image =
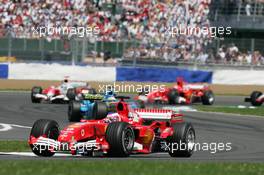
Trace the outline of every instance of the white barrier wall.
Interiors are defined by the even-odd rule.
[[[251,70],[219,70],[213,72],[213,84],[220,84],[239,85],[264,85],[264,69],[263,71]]]
[[[65,76],[69,76],[71,80],[84,81],[115,81],[116,77],[116,71],[115,67],[102,67],[80,66],[75,66],[56,64],[36,64],[16,63],[12,63],[14,64],[9,64],[9,79],[16,79],[39,80],[62,80]]]
[[[103,67],[81,66],[76,66],[56,64],[42,64],[32,63],[28,64],[24,63],[9,63],[9,72],[8,79],[15,79],[38,80],[62,80],[65,76],[69,76],[71,80],[90,81],[116,81],[116,67]],[[213,84],[243,85],[264,85],[264,71],[250,70],[217,70],[213,72]]]

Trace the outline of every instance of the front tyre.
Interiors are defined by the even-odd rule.
[[[195,141],[196,137],[195,135],[195,131],[191,123],[187,123],[183,122],[184,123],[176,123],[172,125],[174,132],[172,136],[168,137],[167,142],[168,146],[169,144],[169,149],[168,151],[170,156],[173,157],[189,157],[193,154],[195,146]]]
[[[76,95],[76,91],[75,88],[69,88],[67,91],[66,95],[67,97],[70,101],[75,100]]]
[[[257,91],[253,91],[250,97],[251,99],[251,104],[254,106],[261,106],[262,105],[262,101],[258,101],[257,99],[262,95],[262,92]]]
[[[207,90],[207,92],[206,90],[201,98],[203,106],[204,105],[213,105],[214,104],[215,98],[213,92],[211,90]]]
[[[34,124],[31,130],[30,136],[35,136],[33,137],[37,138],[44,135],[48,138],[50,139],[57,140],[60,132],[59,130],[59,126],[57,122],[53,120],[42,119],[38,119]],[[33,153],[37,155],[37,156],[50,157],[54,155],[56,153],[52,151],[50,151],[48,146],[40,145],[35,146],[31,144],[30,146]]]
[[[108,152],[108,155],[114,157],[126,157],[130,155],[133,149],[134,145],[135,138],[134,133],[132,128],[128,123],[122,122],[115,122],[109,124],[106,131],[106,139],[109,144],[110,148]]]
[[[36,86],[32,88],[31,91],[31,99],[32,103],[40,103],[41,101],[41,99],[40,98],[36,98],[36,94],[42,94],[42,89],[43,88],[39,87]]]

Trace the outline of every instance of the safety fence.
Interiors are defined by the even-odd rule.
[[[212,43],[200,54],[193,50],[188,51],[192,57],[189,59],[184,58],[184,50],[176,43],[145,43],[141,41],[117,41],[113,42],[91,41],[81,38],[68,40],[68,39],[53,40],[39,39],[11,38],[7,37],[8,38],[0,38],[0,58],[4,57],[12,62],[15,57],[17,62],[58,62],[70,64],[88,63],[91,64],[95,63],[98,59],[104,62],[113,57],[118,63],[123,64],[130,63],[130,65],[145,64],[152,64],[156,65],[166,63],[168,63],[172,65],[184,63],[193,64],[209,64],[241,65],[251,66],[260,65],[264,65],[264,59],[248,59],[258,53],[259,57],[264,54],[264,39],[240,39],[232,38],[214,39]],[[227,54],[229,49],[235,45],[239,51],[235,54]],[[219,58],[218,53],[221,47],[225,53],[225,58]]]

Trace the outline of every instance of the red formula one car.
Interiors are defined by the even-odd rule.
[[[125,157],[137,153],[147,154],[151,153],[164,151],[168,152],[171,157],[189,157],[194,153],[195,131],[192,125],[183,121],[182,115],[169,110],[155,109],[133,109],[123,100],[127,97],[119,97],[122,99],[116,104],[117,112],[115,113],[111,113],[104,117],[99,118],[95,117],[90,120],[81,120],[81,122],[75,123],[68,126],[62,130],[59,130],[58,123],[52,120],[41,119],[36,121],[32,127],[29,139],[29,144],[33,152],[34,153],[39,156],[52,156],[58,151],[69,151],[72,155],[97,156],[102,156]]]
[[[181,104],[190,104],[198,102],[202,102],[202,104],[207,105],[211,105],[214,103],[215,99],[213,92],[212,92],[207,84],[191,84],[184,82],[182,78],[177,78],[177,83],[174,87],[161,89],[155,91],[149,92],[143,92],[138,95],[135,99],[135,100],[139,100],[145,103],[150,103]]]
[[[62,84],[56,87],[54,86],[50,86],[49,88],[42,90],[42,88],[40,87],[33,87],[31,91],[31,99],[32,103],[48,102],[51,103],[66,103],[70,101],[71,100],[78,100],[82,93],[84,94],[90,93],[94,94],[96,93],[95,89],[91,88],[88,83],[84,82],[71,82],[70,83],[68,79],[65,79]]]
[[[264,101],[264,94],[262,92],[258,91],[253,91],[250,96],[250,97],[245,98],[245,102],[249,102],[254,106],[261,106]]]

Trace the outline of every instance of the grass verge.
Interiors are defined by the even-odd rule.
[[[182,174],[189,175],[193,174],[200,175],[220,175],[224,174],[237,175],[260,175],[264,174],[264,163],[210,163],[204,162],[200,163],[192,162],[177,162],[177,159],[165,160],[141,160],[138,158],[128,160],[123,158],[117,159],[112,159],[104,158],[100,159],[86,158],[78,158],[74,159],[58,160],[57,158],[51,159],[33,158],[33,160],[0,160],[0,174],[15,174],[24,175],[37,174],[41,175],[52,174],[60,174],[69,175],[73,174],[84,175],[88,174],[93,175],[99,175],[103,174],[108,175],[121,175],[125,174],[132,175],[136,174],[139,175],[145,175],[152,174],[150,175],[171,174]],[[0,152],[15,151],[30,151],[26,141],[0,141]]]
[[[14,152],[31,151],[29,146],[27,142],[28,141],[24,141],[10,140],[1,140],[0,143],[0,152]]]
[[[24,160],[0,161],[0,174],[17,174],[22,175],[37,174],[41,175],[52,174],[74,174],[83,175],[81,174],[99,175],[103,174],[108,175],[121,175],[125,174],[130,175],[145,175],[152,174],[150,175],[171,174],[182,174],[189,175],[193,174],[198,175],[220,175],[224,174],[235,175],[252,175],[260,175],[264,174],[264,164],[252,163],[182,163],[173,161],[145,160],[128,160],[122,161],[121,159],[113,160],[94,160],[88,159],[84,161],[83,160],[73,160],[69,161],[59,160]]]
[[[240,108],[233,106],[230,107],[226,106],[204,106],[200,105],[202,106],[198,106],[194,107],[199,111],[210,112],[217,112],[228,113],[244,115],[251,115],[260,116],[264,116],[264,109],[263,107],[249,108]]]

